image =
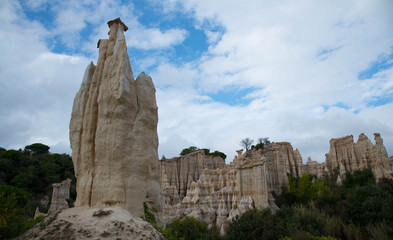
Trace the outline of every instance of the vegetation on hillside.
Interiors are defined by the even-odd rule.
[[[50,199],[52,192],[52,184],[60,182],[68,178],[72,179],[70,204],[76,197],[74,172],[71,157],[65,154],[49,153],[49,146],[39,143],[26,146],[23,150],[7,150],[0,147],[0,239],[7,239],[16,236],[31,227],[36,222],[33,218],[36,209],[38,206],[41,212],[47,212],[50,204]]]
[[[304,174],[298,178],[289,177],[289,185],[284,187],[281,195],[277,196],[276,203],[280,208],[274,214],[268,209],[259,210],[253,209],[238,217],[230,224],[226,238],[231,239],[283,239],[287,240],[294,239],[352,239],[356,240],[377,239],[393,239],[393,212],[391,208],[393,204],[393,180],[382,179],[377,183],[371,170],[367,169],[347,174],[342,186],[337,186],[332,179],[328,178],[324,181],[308,174]]]

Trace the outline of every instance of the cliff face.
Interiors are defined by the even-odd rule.
[[[143,202],[149,202],[153,212],[160,210],[160,190],[158,170],[158,144],[157,127],[158,117],[155,96],[155,89],[151,78],[142,72],[135,81],[128,56],[124,32],[128,29],[119,18],[108,22],[109,30],[109,39],[102,39],[98,41],[99,54],[96,67],[92,62],[87,67],[80,90],[75,97],[70,124],[70,138],[74,168],[77,181],[77,193],[76,206],[95,206],[119,204],[136,216],[143,214]]]
[[[340,138],[334,138],[330,140],[330,148],[329,153],[326,154],[326,162],[321,164],[311,161],[307,162],[306,167],[310,173],[320,176],[325,172],[334,175],[338,173],[339,177],[338,183],[345,177],[345,173],[368,168],[372,169],[376,179],[380,179],[384,177],[388,178],[392,178],[392,167],[389,160],[385,146],[383,145],[383,141],[379,133],[374,133],[375,145],[370,141],[366,135],[360,134],[357,142],[355,143],[352,135],[347,136]]]
[[[200,150],[181,157],[177,157],[170,159],[163,160],[159,161],[160,182],[164,193],[164,197],[168,204],[172,205],[177,203],[186,196],[188,190],[193,182],[197,182],[201,175],[204,169],[212,169],[223,168],[225,165],[225,161],[221,157],[209,155],[207,156],[205,155],[203,150]]]
[[[270,189],[276,193],[281,193],[281,186],[282,186],[288,183],[288,179],[287,175],[290,174],[293,176],[297,177],[301,175],[303,171],[303,167],[302,158],[297,148],[294,152],[292,145],[288,142],[280,142],[276,143],[270,144],[265,147],[265,149],[260,153],[265,156],[267,160],[266,165],[268,177],[268,184]]]
[[[300,175],[302,171],[301,158],[299,151],[294,151],[290,143],[272,143],[262,150],[252,150],[243,154],[241,150],[232,162],[226,166],[222,157],[205,156],[204,152],[200,151],[184,156],[160,161],[161,184],[165,201],[164,214],[167,222],[186,216],[192,216],[207,223],[209,227],[216,225],[223,234],[225,232],[232,218],[243,213],[248,209],[255,207],[259,208],[270,207],[276,210],[277,206],[274,203],[273,193],[280,193],[282,185],[288,182],[287,174]]]

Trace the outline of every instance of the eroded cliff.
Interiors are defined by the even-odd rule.
[[[322,163],[318,163],[310,160],[306,163],[306,168],[310,173],[318,175],[320,177],[324,174],[329,174],[333,176],[338,175],[338,182],[340,183],[345,177],[346,172],[351,172],[368,168],[372,170],[376,179],[387,178],[392,178],[393,169],[391,164],[385,147],[383,144],[383,140],[379,133],[375,133],[374,136],[375,144],[372,143],[366,135],[362,133],[359,136],[357,142],[354,142],[353,136],[351,135],[339,138],[334,138],[330,140],[330,148],[329,153],[326,154],[326,161]]]
[[[302,160],[299,152],[293,149],[289,142],[268,144],[263,150],[252,150],[245,153],[241,150],[232,162],[227,165],[221,157],[206,156],[202,150],[185,156],[160,161],[161,182],[165,201],[164,214],[167,222],[186,216],[192,216],[207,223],[209,227],[216,225],[224,234],[232,218],[243,213],[248,209],[255,207],[260,208],[269,207],[276,209],[273,195],[280,193],[282,185],[288,182],[287,174],[298,176],[302,173]]]

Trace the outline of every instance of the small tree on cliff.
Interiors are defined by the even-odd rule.
[[[189,148],[186,148],[181,151],[180,155],[183,156],[196,151],[199,150],[198,148],[194,146],[190,146]]]
[[[240,146],[244,147],[246,150],[247,151],[249,150],[251,146],[254,141],[255,140],[253,140],[249,138],[244,138],[246,139],[242,139],[240,143]]]

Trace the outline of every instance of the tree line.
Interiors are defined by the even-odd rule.
[[[52,191],[52,184],[60,182],[68,178],[72,179],[70,192],[71,198],[69,204],[71,205],[76,196],[74,171],[71,157],[66,154],[49,153],[50,147],[40,143],[37,143],[26,146],[23,150],[7,150],[0,147],[0,239],[7,239],[18,235],[34,225],[38,221],[33,219],[36,207],[42,212],[47,212],[50,206]]]

